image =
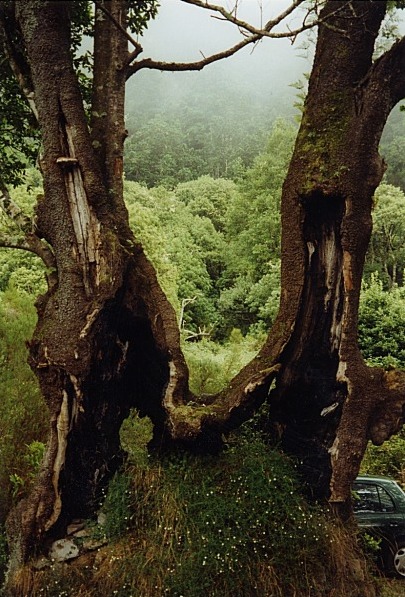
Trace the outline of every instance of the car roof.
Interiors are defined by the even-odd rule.
[[[392,483],[392,482],[396,483],[395,479],[390,478],[385,476],[371,475],[363,474],[365,475],[361,475],[357,476],[355,481],[364,481],[371,480],[383,482],[388,483]]]

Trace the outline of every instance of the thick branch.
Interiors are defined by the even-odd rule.
[[[365,81],[360,84],[360,86],[365,83],[372,94],[370,98],[372,102],[376,94],[381,94],[381,103],[384,102],[384,108],[389,111],[401,100],[405,98],[405,37],[399,40],[386,52],[376,61],[371,71]]]
[[[34,91],[30,76],[30,69],[23,55],[18,50],[12,40],[9,33],[11,29],[7,21],[11,18],[11,14],[7,14],[3,7],[0,7],[0,42],[8,59],[9,64],[14,74],[22,92],[25,97],[36,120],[38,121],[38,114],[34,97]]]
[[[3,248],[26,250],[26,251],[36,253],[24,237],[20,237],[19,235],[7,234],[3,232],[0,232],[0,247]]]
[[[251,417],[256,410],[267,398],[269,389],[281,366],[277,364],[255,374],[244,387],[240,387],[237,392],[230,392],[213,397],[206,397],[206,404],[202,401],[197,404],[193,402],[188,404],[175,404],[171,397],[169,385],[164,401],[170,422],[172,439],[188,443],[204,440],[204,436],[212,436],[216,434],[220,438],[224,431],[229,432]]]
[[[358,471],[369,439],[376,445],[380,445],[400,430],[404,422],[405,390],[405,371],[396,370],[386,371],[380,368],[371,368],[364,365],[357,366],[347,363],[346,368],[342,373],[341,381],[347,382],[348,396],[344,406],[338,431],[333,445],[330,449],[331,458],[334,465],[331,486],[332,491],[330,501],[334,503],[343,503],[349,500],[351,484]]]
[[[374,444],[380,445],[403,427],[405,417],[404,413],[405,401],[405,371],[399,370],[393,370],[385,371],[381,370],[382,380],[382,390],[379,396],[379,400],[372,413],[368,432],[368,436]],[[372,370],[373,377],[375,378],[374,370]]]
[[[207,65],[231,56],[249,44],[255,43],[261,39],[261,35],[252,35],[230,48],[221,52],[203,58],[202,60],[188,63],[166,62],[155,61],[149,58],[144,59],[130,66],[127,71],[127,78],[143,68],[165,71],[196,71],[201,70]]]

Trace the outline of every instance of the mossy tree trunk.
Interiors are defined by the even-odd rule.
[[[327,2],[323,11],[329,23],[321,26],[304,114],[282,196],[282,289],[279,315],[260,354],[208,405],[197,406],[191,399],[175,313],[158,284],[156,274],[130,229],[123,197],[122,172],[125,79],[138,69],[130,65],[126,36],[126,3],[120,0],[105,1],[110,17],[97,7],[91,127],[88,126],[70,53],[68,3],[16,0],[16,14],[30,65],[43,146],[41,161],[45,197],[38,202],[36,235],[53,253],[55,268],[48,293],[38,301],[38,324],[30,346],[30,364],[37,375],[51,416],[50,438],[43,466],[34,492],[11,512],[8,525],[14,571],[30,557],[35,546],[63,533],[70,519],[91,515],[97,508],[101,488],[122,461],[118,429],[132,406],[154,421],[154,447],[178,443],[201,451],[218,449],[222,434],[242,422],[264,401],[270,400],[269,427],[279,435],[286,449],[301,459],[311,491],[344,508],[348,503],[351,482],[356,475],[368,438],[380,443],[401,427],[405,381],[404,374],[366,368],[357,346],[357,313],[363,264],[371,229],[372,196],[384,170],[377,148],[387,115],[404,93],[404,42],[400,42],[373,64],[373,47],[386,7],[386,2]]]
[[[350,488],[359,468],[368,440],[380,444],[402,427],[405,396],[405,373],[367,367],[359,350],[357,340],[358,308],[364,262],[372,227],[371,215],[374,191],[382,179],[385,166],[377,150],[388,114],[405,93],[405,44],[403,39],[373,63],[374,46],[386,8],[386,2],[327,2],[323,12],[324,19],[329,14],[327,25],[320,25],[315,57],[301,124],[282,195],[282,282],[280,312],[261,355],[267,365],[280,366],[275,388],[270,391],[270,428],[276,429],[285,449],[299,458],[308,487],[318,497],[327,498],[342,514],[350,510]]]

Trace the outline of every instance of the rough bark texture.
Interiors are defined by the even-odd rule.
[[[124,136],[124,95],[125,73],[122,69],[122,33],[104,18],[98,24],[101,43],[109,43],[106,49],[112,67],[105,63],[107,53],[96,48],[94,103],[101,117],[93,119],[93,133],[90,137],[77,80],[71,64],[67,2],[16,2],[17,13],[31,65],[39,121],[43,135],[41,166],[44,182],[44,198],[37,206],[37,231],[52,248],[55,258],[57,281],[47,294],[38,300],[38,324],[30,346],[30,363],[38,378],[51,417],[51,428],[45,461],[35,492],[12,512],[7,523],[12,549],[12,569],[22,564],[39,541],[62,533],[70,519],[93,514],[98,505],[102,488],[122,461],[118,429],[132,406],[155,421],[156,438],[163,439],[167,415],[161,400],[166,397],[168,407],[187,394],[187,370],[179,346],[179,334],[175,313],[160,288],[154,271],[129,229],[122,193],[122,156]],[[125,2],[109,2],[110,11],[125,25]],[[98,84],[97,74],[106,68],[113,73],[103,86]]]
[[[283,191],[282,204],[282,285],[280,311],[275,325],[261,354],[267,366],[280,366],[275,388],[270,392],[270,427],[277,430],[285,449],[300,459],[304,476],[311,492],[318,497],[327,498],[342,514],[349,509],[351,484],[358,471],[368,440],[381,443],[403,425],[404,373],[367,368],[357,346],[358,306],[364,260],[371,232],[371,214],[373,194],[383,175],[384,165],[378,153],[380,137],[389,112],[404,93],[404,41],[400,42],[373,64],[374,43],[386,8],[385,2],[328,2],[321,16],[332,15],[327,26],[320,26],[316,52],[301,126]],[[265,387],[269,388],[269,380],[264,380]]]
[[[397,101],[404,96],[404,41],[399,42],[373,65],[373,45],[386,9],[386,2],[326,2],[324,13],[332,26],[321,26],[303,119],[282,196],[282,289],[279,315],[261,352],[220,395],[201,407],[190,401],[187,370],[181,350],[176,315],[160,288],[155,272],[130,230],[122,193],[122,161],[124,137],[124,85],[129,71],[125,37],[113,21],[126,25],[125,2],[116,0],[103,3],[115,20],[97,10],[92,118],[89,132],[69,49],[68,3],[16,0],[16,11],[31,67],[36,109],[43,136],[42,170],[45,194],[37,209],[37,232],[53,251],[56,277],[48,293],[38,301],[38,324],[30,346],[31,365],[37,375],[50,413],[51,431],[45,460],[35,491],[10,514],[8,526],[14,572],[31,556],[33,548],[62,533],[70,519],[91,515],[97,507],[101,489],[120,463],[119,427],[133,406],[155,423],[154,446],[159,448],[174,442],[205,451],[219,449],[222,434],[242,422],[266,399],[270,402],[269,429],[278,433],[286,450],[300,458],[310,490],[344,509],[368,439],[381,443],[403,425],[404,374],[366,368],[357,346],[357,312],[364,257],[370,236],[372,196],[385,168],[378,154],[378,144],[386,118]]]

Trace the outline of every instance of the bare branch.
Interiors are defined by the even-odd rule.
[[[228,11],[222,6],[210,3],[204,0],[180,0],[183,2],[218,13],[222,15],[222,20],[226,20],[236,25],[240,29],[242,34],[246,35],[247,32],[253,35],[260,35],[260,37],[281,38],[291,38],[295,39],[298,34],[316,26],[323,22],[316,17],[313,21],[307,22],[308,16],[312,13],[317,14],[317,4],[313,7],[308,9],[303,19],[303,24],[299,27],[292,29],[287,25],[286,31],[274,32],[273,29],[289,16],[301,5],[306,1],[304,0],[295,0],[282,12],[276,17],[266,22],[265,25],[258,28],[243,20],[238,18],[236,10],[231,12]],[[343,7],[338,7],[332,14],[340,11]],[[327,15],[329,20],[331,15]]]
[[[6,233],[2,231],[0,233],[0,247],[2,248],[19,249],[35,253],[32,249],[29,244],[24,237],[21,237]]]
[[[252,35],[232,47],[220,52],[207,57],[199,61],[186,63],[170,62],[161,62],[148,58],[144,59],[129,66],[127,73],[127,78],[128,78],[141,69],[145,68],[163,71],[188,71],[201,70],[207,65],[231,56],[247,45],[255,43],[261,39],[261,35]]]
[[[240,28],[252,34],[256,34],[260,33],[262,35],[268,34],[271,30],[281,22],[295,10],[300,5],[306,0],[293,0],[292,4],[289,6],[273,20],[269,20],[262,28],[255,28],[249,23],[237,17],[237,3],[234,11],[230,12],[228,11],[222,6],[210,3],[204,0],[181,0],[182,2],[200,7],[221,14],[224,19],[236,25]],[[284,36],[288,36],[288,34],[284,34]],[[276,34],[272,34],[273,37]]]
[[[335,10],[328,14],[326,19],[319,19],[318,14],[318,3],[313,7],[308,9],[303,18],[301,26],[294,29],[287,27],[285,31],[272,31],[306,0],[295,0],[282,12],[276,17],[266,22],[263,28],[257,28],[245,21],[237,17],[238,2],[230,13],[222,6],[210,3],[206,0],[181,0],[182,2],[218,13],[221,17],[213,16],[230,22],[238,27],[244,39],[230,48],[207,57],[203,55],[203,59],[198,61],[183,63],[158,61],[148,58],[132,63],[129,67],[127,73],[127,79],[141,69],[145,68],[163,71],[190,71],[201,70],[207,65],[231,56],[249,44],[255,44],[264,37],[275,38],[273,39],[290,38],[294,41],[299,34],[321,24],[345,35],[345,31],[339,29],[328,22],[332,16],[343,10],[343,6],[338,6]],[[315,15],[313,20],[307,20],[311,12]],[[138,56],[142,49],[138,53],[134,53],[133,59]]]

